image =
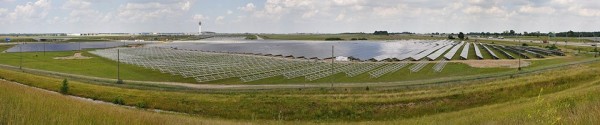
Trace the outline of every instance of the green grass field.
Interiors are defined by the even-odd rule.
[[[22,58],[22,67],[28,68],[45,70],[58,72],[106,78],[117,79],[117,62],[88,53],[85,50],[82,55],[92,57],[92,59],[72,60],[62,60],[52,59],[55,57],[61,57],[72,56],[76,51],[64,51],[62,52],[46,52],[45,54],[42,52],[9,53],[0,53],[0,63],[15,66],[21,65],[21,56]],[[125,64],[121,64],[121,78],[128,80],[151,81],[176,82],[187,82],[192,83],[196,80],[189,78],[184,78],[180,76],[176,76],[155,71],[132,65]]]

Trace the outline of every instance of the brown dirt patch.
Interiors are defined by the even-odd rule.
[[[78,53],[80,52],[76,53],[72,56],[62,57],[56,57],[53,59],[66,60],[81,59],[90,59],[93,57],[88,57],[84,56],[80,53]]]

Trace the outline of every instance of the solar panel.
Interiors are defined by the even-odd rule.
[[[478,59],[483,59],[483,57],[479,48],[477,45],[477,44],[474,43],[473,46],[474,44],[475,53]]]
[[[465,46],[462,50],[461,55],[460,53],[461,59],[467,60],[465,59],[468,59],[468,54],[470,45],[471,44],[467,42]]]
[[[451,60],[454,55],[458,52],[458,48],[459,50],[461,46],[462,47],[465,43],[464,41],[461,41],[458,45],[454,46],[449,52],[444,55],[444,58],[448,60]]]
[[[487,47],[487,45],[480,43],[480,45],[484,47],[486,51],[490,53],[494,59],[499,59],[497,55]]]

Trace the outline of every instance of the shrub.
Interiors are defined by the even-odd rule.
[[[137,102],[136,107],[141,108],[147,108],[147,103],[143,101],[138,103]]]
[[[116,97],[112,102],[112,103],[120,105],[124,105],[125,104],[123,99],[120,97]]]
[[[451,35],[450,36],[449,34],[448,39],[456,39]]]
[[[65,78],[62,82],[62,84],[60,88],[60,93],[63,94],[68,94],[69,88],[68,84],[68,80],[66,79]]]
[[[340,40],[344,40],[340,38],[327,38],[324,40],[329,41],[333,41]]]
[[[528,44],[524,43],[523,42],[522,46],[528,46]]]
[[[550,46],[546,46],[546,48],[548,48],[550,50],[556,50],[559,48],[554,44]]]

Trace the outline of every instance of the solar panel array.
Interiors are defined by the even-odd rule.
[[[174,75],[180,75],[186,78],[193,78],[198,82],[205,82],[236,78],[243,82],[250,82],[280,76],[286,79],[304,78],[307,82],[322,79],[337,74],[344,74],[348,77],[355,77],[365,73],[372,78],[378,78],[388,74],[396,72],[405,67],[409,67],[409,72],[418,72],[432,62],[428,60],[437,60],[440,56],[444,55],[444,57],[432,67],[434,72],[441,72],[450,60],[464,44],[464,46],[460,55],[462,59],[467,59],[468,53],[471,43],[465,42],[459,42],[439,41],[409,50],[402,50],[405,54],[401,56],[403,61],[395,62],[367,62],[345,61],[333,63],[322,60],[301,58],[303,59],[247,54],[223,53],[184,50],[169,48],[154,47],[132,48],[115,48],[90,51],[92,53],[109,59],[116,60],[119,58],[121,62],[135,65]],[[524,58],[529,58],[529,54],[540,58],[551,55],[565,55],[559,51],[552,51],[532,47],[510,46],[479,44],[487,50],[493,57],[498,58],[488,46],[490,46],[510,58],[514,58],[511,53],[517,54]],[[478,58],[484,58],[478,50],[477,44],[473,43]],[[120,50],[119,55],[116,50]],[[419,60],[417,62],[410,60]]]

